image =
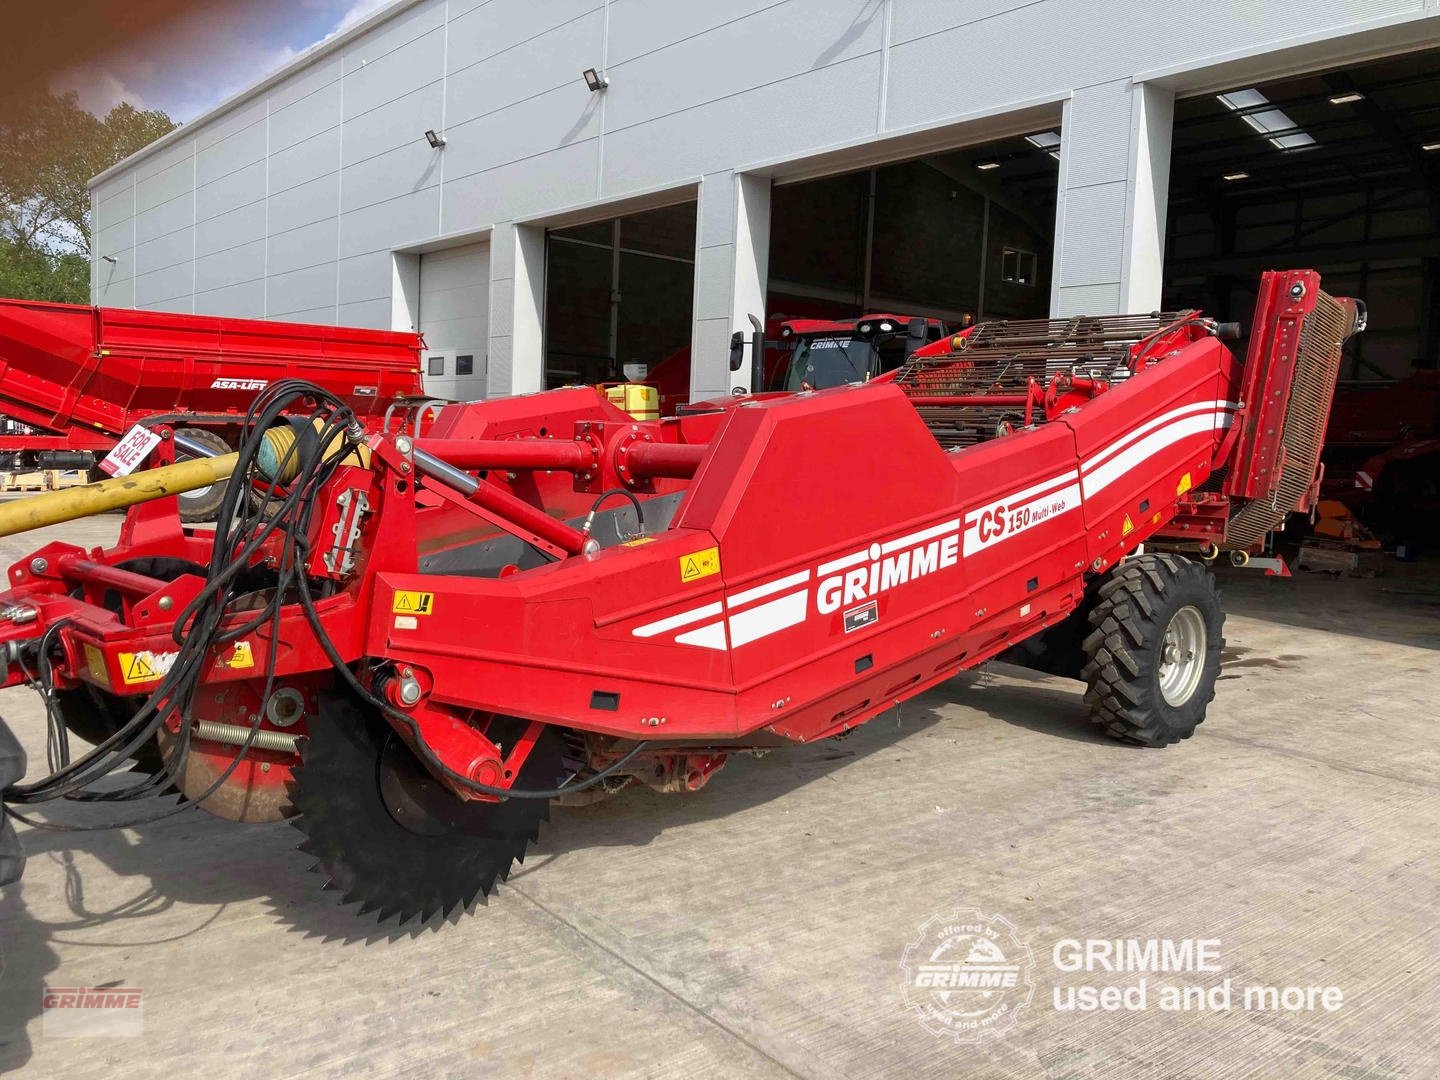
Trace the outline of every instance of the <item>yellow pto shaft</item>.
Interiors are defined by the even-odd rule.
[[[210,485],[228,479],[234,471],[239,455],[234,452],[213,457],[193,459],[137,473],[131,476],[113,478],[80,487],[40,494],[0,505],[0,537],[107,512]]]

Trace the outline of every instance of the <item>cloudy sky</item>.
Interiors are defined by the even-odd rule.
[[[392,2],[388,0],[241,0],[222,4],[182,6],[175,13],[88,60],[83,67],[62,72],[53,79],[52,89],[77,91],[82,106],[101,116],[122,99],[142,108],[160,109],[179,122],[188,122],[211,107],[252,84],[308,48]]]

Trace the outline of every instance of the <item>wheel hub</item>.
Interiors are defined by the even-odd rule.
[[[1197,607],[1188,604],[1174,613],[1165,629],[1158,673],[1159,688],[1166,702],[1173,707],[1182,706],[1193,696],[1201,681],[1206,657],[1207,631],[1203,615]]]

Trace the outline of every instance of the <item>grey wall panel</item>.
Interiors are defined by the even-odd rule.
[[[575,83],[579,72],[598,64],[603,50],[604,12],[595,10],[486,59],[461,66],[452,40],[445,104],[446,125],[452,127],[476,117],[494,112],[561,86]]]
[[[439,185],[440,179],[440,156],[421,140],[364,160],[341,171],[340,212],[344,214]]]
[[[197,155],[217,144],[231,139],[265,120],[268,109],[266,98],[262,97],[238,105],[212,121],[197,129],[194,136]]]
[[[325,84],[309,95],[283,107],[273,107],[269,119],[269,134],[271,153],[275,154],[284,149],[313,138],[326,130],[337,127],[342,121],[341,86],[337,70],[334,81]]]
[[[1127,79],[1087,88],[1082,99],[1077,97],[1072,106],[1071,120],[1072,134],[1079,134],[1069,145],[1068,184],[1071,188],[1124,180],[1128,174],[1130,133],[1132,116],[1131,85]]]
[[[265,242],[261,240],[200,258],[195,262],[195,292],[209,291],[254,280],[263,280],[265,276]]]
[[[437,226],[439,210],[439,185],[434,185],[423,190],[407,194],[345,214],[341,220],[339,254],[341,258],[392,248],[412,241],[415,237],[433,234]]]
[[[606,128],[611,131],[745,92],[756,93],[757,81],[771,83],[878,51],[882,39],[884,5],[871,0],[792,0],[647,54],[632,63],[610,66],[612,85],[606,96]],[[865,87],[871,101],[878,81]],[[806,136],[802,126],[791,135]]]
[[[193,313],[238,318],[263,318],[265,314],[265,302],[266,284],[263,278],[205,292],[197,292],[194,298]]]
[[[93,187],[91,196],[103,204],[117,197],[122,196],[128,200],[133,197],[134,176],[132,172],[123,172]]]
[[[485,172],[477,173],[444,183],[443,232],[460,232],[483,227],[511,216],[524,217],[554,207],[570,206],[594,200],[597,145],[592,141],[573,145]]]
[[[187,190],[178,197],[138,213],[134,219],[134,243],[143,243],[194,223],[194,195]]]
[[[179,163],[190,160],[194,153],[193,133],[182,130],[179,137],[173,142],[161,147],[140,159],[134,166],[135,179],[142,182],[153,177]]]
[[[212,254],[245,244],[264,239],[266,232],[266,203],[261,200],[221,215],[198,222],[195,233],[195,249],[197,257]]]
[[[406,44],[443,27],[445,19],[445,0],[424,0],[397,13],[352,42],[343,54],[343,68],[347,74],[377,61],[395,52]]]
[[[226,174],[212,182],[196,188],[196,213],[198,219],[214,217],[264,198],[266,193],[266,166],[263,160]]]
[[[279,112],[304,100],[309,100],[313,103],[320,101],[319,92],[327,87],[337,84],[342,71],[342,57],[336,53],[309,62],[271,89],[268,94],[269,111],[272,118]]]
[[[200,185],[206,185],[231,174],[266,157],[268,135],[263,115],[259,121],[212,145],[196,152],[195,182]]]
[[[138,179],[136,187],[136,210],[142,213],[186,194],[193,188],[194,164],[192,156],[187,153],[183,159],[148,177]]]
[[[134,262],[137,273],[145,273],[188,262],[194,257],[195,238],[193,227],[186,227],[135,246]]]
[[[347,69],[343,82],[343,110],[346,119],[365,113],[432,81],[443,69],[445,50],[445,34],[443,29],[433,31],[380,57],[361,67]]]
[[[92,238],[92,250],[98,255],[115,255],[129,251],[135,246],[135,220],[130,217],[95,233]]]
[[[337,325],[337,315],[335,306],[331,305],[308,310],[302,310],[290,312],[277,313],[272,310],[269,317],[273,320],[300,323],[326,325]]]
[[[696,2],[655,3],[650,0],[611,0],[609,16],[611,28],[610,63],[616,65],[744,17],[761,10],[780,6],[785,0],[736,0],[723,4]]]
[[[1065,229],[1070,239],[1057,275],[1061,286],[1075,286],[1120,281],[1126,190],[1126,182],[1122,180],[1070,190],[1067,194]]]
[[[135,296],[137,307],[151,307],[172,303],[176,304],[168,310],[189,310],[193,290],[194,276],[194,265],[189,262],[180,265],[138,274],[135,279]]]
[[[269,227],[272,234],[300,227],[337,213],[339,200],[339,172],[332,172],[313,181],[273,194],[269,199]]]
[[[455,179],[535,156],[594,137],[599,131],[599,101],[577,79],[568,85],[460,125],[448,127],[444,162],[446,179]]]
[[[952,0],[895,0],[891,39],[893,43],[899,44],[960,26],[976,23],[1024,7],[1047,4],[1050,0],[967,0],[961,5]]]
[[[317,222],[269,236],[266,272],[272,276],[335,261],[337,251],[339,222],[337,217],[328,217]]]
[[[563,25],[603,6],[595,0],[547,0],[542,4],[521,0],[496,0],[459,15],[452,15],[449,27],[449,54],[452,70],[462,68],[502,52]],[[597,56],[584,66],[600,67],[601,57]]]
[[[443,83],[436,71],[434,81],[377,108],[348,120],[344,126],[342,164],[348,166],[401,146],[412,145],[422,149],[428,155],[432,153],[423,133],[429,129],[439,129],[442,125]]]
[[[134,214],[134,194],[131,183],[127,182],[124,188],[107,199],[95,200],[92,222],[92,229],[98,232],[117,224],[131,220]]]
[[[338,170],[342,137],[341,128],[336,126],[272,154],[269,160],[269,189],[272,196]]]
[[[268,301],[270,313],[276,315],[316,309],[330,306],[332,321],[336,297],[336,271],[334,262],[323,265],[269,277]]]
[[[384,298],[388,302],[392,292],[394,255],[387,251],[377,251],[341,260],[339,264],[339,296],[342,306],[359,302]]]
[[[108,264],[103,264],[95,281],[94,303],[101,306],[132,308],[136,307],[134,281],[132,276],[110,276]]]
[[[879,78],[880,55],[870,54],[614,133],[606,134],[603,187],[606,196],[656,187],[678,178],[701,175],[734,165],[738,153],[753,161],[795,150],[798,140],[811,149],[862,138],[875,131],[874,90]]]
[[[362,301],[340,305],[337,325],[389,330],[390,326],[391,306],[389,298],[385,299]]]

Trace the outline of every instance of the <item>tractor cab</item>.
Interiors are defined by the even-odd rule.
[[[869,380],[901,366],[910,353],[945,336],[948,328],[938,320],[878,314],[845,321],[798,319],[781,324],[779,340],[772,343],[782,354],[782,363],[768,365],[774,374],[768,388],[786,391],[816,390]]]

